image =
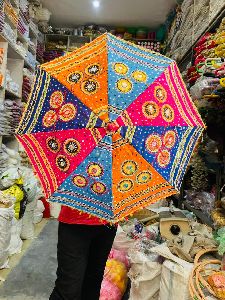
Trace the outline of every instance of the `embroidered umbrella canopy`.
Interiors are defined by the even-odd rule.
[[[37,72],[32,92],[17,133],[17,137],[24,147],[40,179],[47,198],[54,202],[69,206],[111,222],[120,220],[139,209],[179,191],[182,179],[194,148],[203,130],[204,125],[185,87],[175,62],[163,56],[128,43],[109,34],[105,34],[76,51],[53,61],[42,65]]]

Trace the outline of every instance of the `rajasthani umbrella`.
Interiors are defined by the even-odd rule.
[[[111,222],[115,222],[152,203],[178,192],[188,163],[204,127],[203,123],[185,87],[175,62],[163,56],[128,43],[109,34],[104,34],[89,44],[70,54],[40,66],[37,72],[32,92],[17,133],[17,137],[24,147],[40,179],[47,198],[51,201],[63,204]]]

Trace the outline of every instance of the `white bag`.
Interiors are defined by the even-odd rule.
[[[6,268],[8,267],[9,247],[10,244],[11,234],[12,221],[14,214],[14,205],[13,205],[9,208],[0,208],[0,269]]]
[[[157,262],[151,261],[151,256],[147,256],[138,251],[134,251],[130,252],[129,250],[129,257],[131,261],[131,268],[128,274],[131,281],[130,297],[129,300],[156,300],[158,299],[160,284],[161,268],[163,267]]]
[[[11,256],[15,254],[20,253],[22,248],[23,242],[20,236],[21,235],[22,227],[22,219],[18,220],[14,217],[12,221],[11,236],[11,238],[9,248],[9,255]]]
[[[113,248],[117,250],[124,251],[127,253],[130,248],[132,248],[135,242],[136,241],[132,239],[127,236],[127,234],[119,224],[118,226],[116,236],[114,240],[113,247]]]
[[[182,266],[172,261],[168,260],[166,260],[163,265],[162,270],[160,286],[160,289],[159,300],[191,300],[192,298],[190,297],[188,285],[189,279],[190,274],[194,264],[190,264],[189,268],[185,268]]]
[[[61,204],[57,203],[55,203],[51,202],[50,205],[50,211],[51,217],[55,218],[57,219],[60,213],[61,209]]]
[[[23,217],[23,221],[22,228],[21,237],[23,240],[32,239],[34,236],[34,211],[36,207],[37,203],[37,199],[33,201],[32,202],[27,204],[25,212]]]
[[[159,300],[190,300],[188,285],[189,279],[190,274],[193,267],[193,264],[187,262],[172,254],[170,250],[165,243],[156,247],[150,250],[168,259],[163,263],[160,288]]]

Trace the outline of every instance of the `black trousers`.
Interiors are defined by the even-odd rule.
[[[101,284],[103,277],[105,265],[116,233],[116,228],[102,225],[98,226],[80,225],[74,225],[59,223],[58,236],[58,261],[57,278],[54,289],[50,297],[50,300],[97,300],[99,299]]]

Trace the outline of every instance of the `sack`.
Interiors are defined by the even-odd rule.
[[[23,218],[22,230],[21,234],[21,238],[24,240],[28,239],[32,239],[34,236],[34,211],[37,204],[37,200],[32,202],[28,204],[27,205]]]
[[[127,234],[119,224],[118,226],[116,236],[114,240],[114,242],[112,248],[117,250],[124,251],[126,253],[128,253],[128,250],[134,246],[135,240],[132,239],[127,236]]]
[[[159,300],[191,300],[192,298],[190,297],[188,285],[189,279],[190,274],[193,267],[193,264],[189,264],[189,267],[184,268],[184,267],[172,261],[168,260],[166,260],[163,264],[161,277],[160,288]]]
[[[131,285],[130,296],[129,300],[153,300],[158,299],[160,284],[161,269],[162,265],[155,261],[157,256],[151,254],[148,256],[138,251],[133,250],[129,252],[129,257],[131,261],[131,268],[128,275],[131,281]]]
[[[0,208],[0,269],[7,268],[8,266],[9,248],[11,236],[12,218],[13,220],[14,213],[14,209],[13,204],[11,207],[7,208]]]
[[[131,264],[131,268],[128,274],[129,279],[130,277],[131,283],[130,296],[129,300],[149,300],[158,299],[159,290],[160,286],[161,266],[159,263],[150,261],[148,262]]]
[[[150,250],[168,259],[164,263],[162,268],[162,272],[160,285],[160,289],[159,300],[187,300],[191,299],[189,296],[188,284],[191,271],[193,267],[193,264],[187,262],[176,256],[172,254],[168,247],[165,243]]]
[[[22,248],[23,242],[20,236],[21,235],[22,227],[22,219],[18,220],[14,217],[12,221],[11,236],[9,248],[9,254],[10,256],[15,254],[20,253]]]

